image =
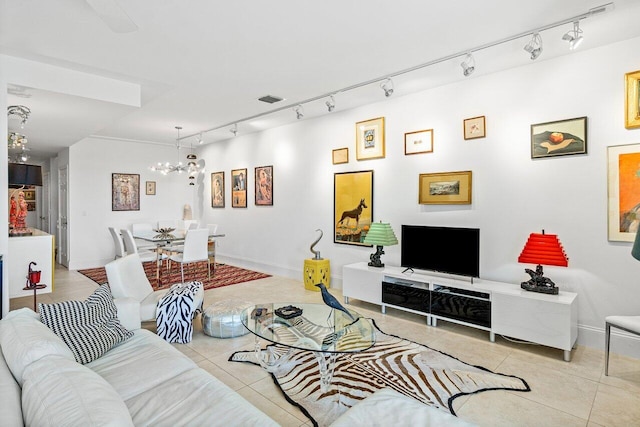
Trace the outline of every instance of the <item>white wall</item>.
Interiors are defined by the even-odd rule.
[[[550,60],[541,59],[528,65],[489,75],[469,78],[447,86],[407,96],[382,99],[379,103],[348,111],[337,110],[318,119],[309,120],[205,146],[198,153],[207,163],[207,174],[199,183],[194,211],[206,223],[217,223],[226,237],[219,242],[218,252],[226,261],[300,279],[304,259],[312,256],[309,247],[320,227],[326,235],[316,247],[332,263],[332,286],[341,287],[342,265],[367,260],[373,249],[333,243],[333,175],[338,172],[374,169],[374,220],[389,221],[399,236],[401,223],[479,227],[481,231],[481,277],[518,284],[528,278],[517,258],[529,234],[543,229],[559,236],[570,259],[568,268],[546,267],[545,272],[563,290],[579,293],[579,343],[602,349],[604,317],[610,314],[638,314],[640,264],[630,256],[630,244],[607,241],[607,146],[640,143],[640,130],[624,129],[624,73],[640,69],[637,47],[639,38]],[[73,268],[97,265],[113,256],[106,226],[127,226],[130,222],[181,216],[183,206],[194,195],[174,177],[160,177],[149,172],[146,167],[163,155],[160,147],[91,139],[71,147],[71,247]],[[530,124],[588,116],[588,154],[534,160],[530,158]],[[417,204],[419,173],[473,170],[473,201],[472,205],[429,206]],[[111,172],[141,173],[141,181],[157,180],[158,196],[141,196],[141,212],[110,212]],[[382,116],[386,118],[386,159],[355,161],[355,122]],[[253,201],[254,167],[274,165],[274,207],[256,207]],[[434,153],[404,156],[404,132],[434,128]],[[230,170],[247,167],[249,179],[248,208],[231,208]],[[225,171],[226,208],[211,209],[209,172]],[[487,117],[487,138],[463,141],[462,120],[481,115]],[[332,166],[331,150],[348,146],[350,163]],[[400,265],[400,245],[385,248],[384,263]],[[617,345],[616,351],[631,352],[631,348]],[[637,341],[633,351],[640,357]]]
[[[175,147],[93,138],[87,138],[72,146],[69,151],[69,212],[70,256],[69,269],[79,269],[103,265],[114,258],[114,246],[107,227],[128,228],[135,222],[155,222],[166,219],[181,219],[184,205],[188,203],[193,207],[195,186],[188,186],[188,179],[184,174],[179,177],[174,175],[167,176],[151,171],[148,167],[160,161],[176,162],[177,152]],[[111,185],[112,173],[123,173],[140,174],[140,211],[112,211],[111,200]],[[145,181],[156,181],[156,195],[145,195]]]

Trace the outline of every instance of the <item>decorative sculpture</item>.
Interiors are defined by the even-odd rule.
[[[353,316],[334,296],[329,293],[327,289],[323,283],[319,283],[314,286],[319,287],[322,295],[322,298],[325,304],[330,307],[344,312],[352,319],[350,320],[357,320]]]
[[[315,230],[320,232],[320,236],[312,243],[310,247],[310,251],[314,254],[314,259],[316,260],[320,260],[324,259],[320,256],[320,251],[318,251],[314,250],[315,245],[320,241],[323,236],[323,233],[321,229],[317,229]]]
[[[559,289],[552,280],[548,278],[543,276],[543,267],[539,264],[534,271],[528,268],[524,270],[530,275],[531,279],[528,281],[521,283],[521,288],[529,291],[550,294],[556,295],[559,293]]]

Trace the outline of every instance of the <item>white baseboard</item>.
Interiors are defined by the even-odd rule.
[[[640,336],[635,335],[624,332],[615,328],[611,328],[611,335],[610,352],[640,359]],[[603,328],[598,328],[586,325],[578,325],[578,337],[577,344],[605,351],[605,337],[604,320],[603,323]]]

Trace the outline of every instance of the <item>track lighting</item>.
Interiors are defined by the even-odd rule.
[[[295,107],[294,108],[295,113],[296,111],[296,116],[298,120],[303,118],[304,116],[304,110],[302,105],[300,104],[299,104]]]
[[[575,21],[573,24],[573,30],[569,31],[563,35],[562,39],[568,41],[570,49],[573,50],[577,48],[582,43],[583,39],[582,35],[583,31],[579,28],[579,21]]]
[[[390,78],[387,78],[380,84],[381,90],[382,88],[384,92],[386,97],[390,97],[394,92],[394,87],[393,82]]]
[[[543,48],[541,36],[537,32],[533,34],[531,41],[525,45],[524,50],[531,54],[530,59],[534,60],[538,58],[542,52]]]
[[[232,128],[231,127],[230,132],[235,136],[233,137],[237,136],[238,131],[238,127],[237,123],[235,124],[234,124]]]
[[[335,108],[335,100],[333,95],[330,95],[329,100],[326,101],[325,104],[327,106],[328,112],[332,112]]]
[[[461,68],[462,66],[464,76],[466,77],[470,75],[474,72],[475,68],[475,61],[471,53],[468,53],[465,58],[465,59],[461,64]]]

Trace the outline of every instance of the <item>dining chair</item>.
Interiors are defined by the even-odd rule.
[[[209,229],[208,248],[208,254],[210,264],[213,259],[213,269],[215,274],[216,266],[216,244],[215,237],[212,236],[217,233],[218,224],[207,224],[207,228]]]
[[[184,264],[206,261],[207,263],[208,277],[210,280],[210,266],[208,254],[208,240],[209,230],[205,228],[201,228],[199,229],[190,229],[186,232],[183,251],[171,254],[168,260],[180,263],[181,269],[181,275],[182,283],[184,283]]]
[[[166,259],[166,254],[159,254],[154,250],[145,250],[143,249],[139,250],[136,244],[135,240],[131,231],[127,229],[122,229],[121,234],[124,241],[124,244],[127,254],[131,254],[135,253],[139,255],[141,262],[155,261],[159,259],[160,263],[164,259]]]
[[[114,259],[117,259],[126,256],[126,252],[122,236],[118,232],[114,227],[108,227],[110,233],[114,242],[115,250],[115,255]]]
[[[609,357],[610,347],[610,342],[611,326],[636,335],[640,335],[640,316],[606,316],[605,321],[605,376],[608,376]]]
[[[136,242],[137,247],[140,249],[150,249],[156,246],[154,243],[146,241],[136,238],[136,236],[143,235],[153,235],[154,231],[153,230],[154,226],[150,223],[133,223],[131,226],[132,233]]]
[[[174,220],[159,220],[157,224],[157,229],[164,228],[180,228],[176,226],[179,224],[178,223],[178,221]]]

